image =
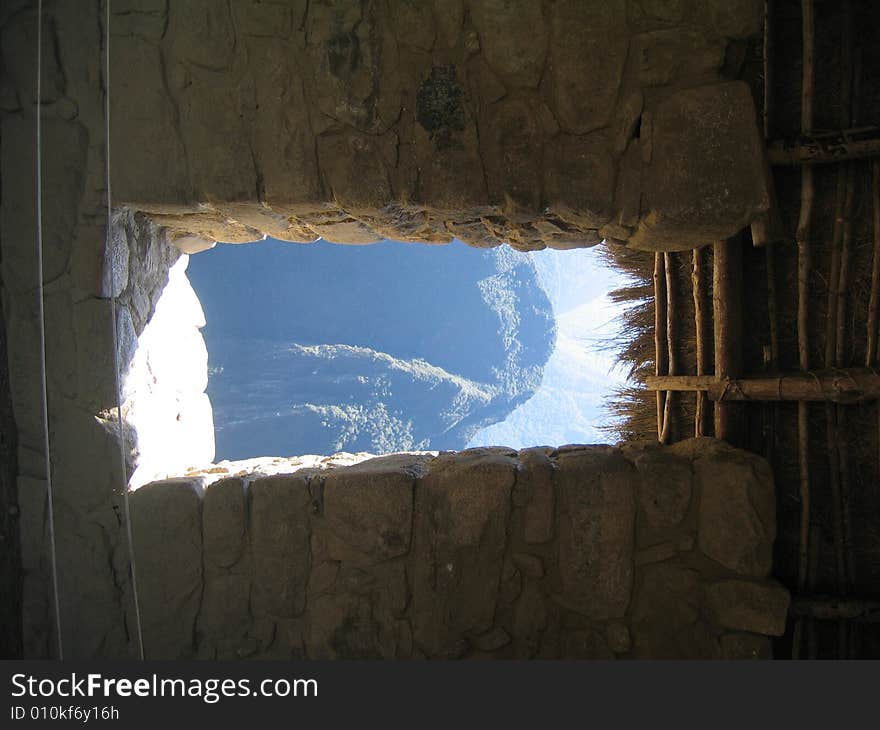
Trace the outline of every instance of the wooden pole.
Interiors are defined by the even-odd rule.
[[[836,365],[841,367],[846,361],[846,325],[847,297],[849,290],[848,276],[852,235],[852,214],[854,203],[856,183],[856,163],[846,163],[847,173],[847,182],[842,224],[840,282],[838,292],[837,322]],[[843,534],[841,544],[845,560],[840,580],[842,585],[841,594],[845,596],[854,580],[855,566],[850,508],[849,451],[846,437],[848,414],[843,406],[838,405],[836,411],[838,426],[838,443],[840,474],[840,509]],[[845,71],[849,74],[845,88],[849,93],[842,104],[843,113],[848,116],[847,122],[856,122],[861,78],[861,54],[857,53],[853,61],[853,0],[844,0],[844,32],[842,41]],[[840,622],[840,658],[846,658],[848,649],[846,623]]]
[[[880,399],[880,373],[866,367],[802,372],[769,375],[747,376],[739,378],[718,378],[714,376],[649,376],[646,380],[646,388],[650,390],[699,392],[706,391],[712,401],[743,402],[749,401],[762,402],[824,402],[850,404]]]
[[[831,249],[831,264],[829,278],[824,360],[826,367],[843,366],[849,261],[849,237],[845,222],[851,210],[854,184],[852,163],[847,163],[837,168],[835,207]],[[846,554],[844,534],[843,483],[847,477],[847,460],[845,432],[845,414],[842,406],[827,403],[825,407],[826,427],[826,441],[832,509],[832,534],[834,547],[836,588],[839,594],[846,595]],[[840,100],[839,123],[844,128],[850,125],[851,116],[853,64],[851,2],[844,0],[842,35],[840,42]],[[838,626],[838,657],[846,657],[846,625],[841,621]]]
[[[664,255],[664,269],[666,285],[666,316],[668,363],[667,373],[675,376],[678,372],[678,366],[676,350],[677,334],[677,313],[676,306],[677,296],[674,267],[675,263],[674,254],[667,251]],[[671,443],[674,439],[674,418],[673,407],[675,400],[673,392],[666,392],[665,397],[663,423],[660,441],[665,444]]]
[[[767,154],[770,164],[779,166],[824,164],[880,157],[880,127],[864,127],[821,133],[803,133],[794,140],[776,140],[768,143]]]
[[[693,249],[692,256],[692,289],[694,308],[696,344],[696,372],[698,376],[706,375],[708,368],[706,346],[709,338],[708,325],[704,302],[705,298],[705,279],[703,273],[703,248]],[[696,437],[704,436],[707,432],[707,420],[708,410],[706,402],[707,398],[705,392],[697,390],[696,394],[695,427],[694,433]]]
[[[868,316],[867,321],[867,345],[865,366],[870,367],[875,366],[877,359],[878,325],[878,312],[880,312],[880,161],[875,161],[872,165],[872,193],[873,231],[873,262]]]
[[[819,620],[859,620],[871,622],[880,622],[880,601],[870,599],[842,598],[823,596],[794,596],[791,601],[789,609],[789,615],[809,617]]]
[[[741,373],[742,362],[741,351],[741,283],[742,279],[741,238],[735,237],[726,241],[716,243],[714,247],[713,290],[715,374],[719,378],[737,378]],[[737,422],[739,414],[735,406],[723,401],[715,404],[715,436],[733,443],[738,443]]]
[[[753,244],[758,245],[764,244],[767,293],[767,304],[769,343],[769,352],[765,364],[767,370],[771,372],[779,371],[779,348],[777,307],[776,262],[774,240],[784,236],[784,227],[781,221],[776,201],[775,184],[769,158],[765,155],[765,172],[768,181],[771,185],[770,194],[771,205],[778,231],[776,235],[771,235],[764,220],[752,226]],[[763,109],[762,122],[764,137],[767,141],[771,137],[773,71],[771,63],[773,43],[773,0],[765,0],[764,8],[763,61],[764,82],[763,87]],[[780,414],[778,403],[764,409],[763,419],[765,448],[765,457],[775,470],[776,437]]]
[[[655,295],[654,299],[655,307],[654,332],[655,348],[655,372],[657,376],[668,374],[667,314],[666,291],[666,281],[664,267],[663,254],[658,252],[655,256],[653,279]],[[664,392],[658,391],[656,396],[657,402],[657,432],[658,440],[662,441],[664,429],[665,402],[666,396]]]
[[[796,238],[798,249],[798,313],[797,320],[799,365],[802,371],[809,371],[808,297],[811,264],[809,242],[814,192],[812,165],[803,165],[801,169],[801,199]],[[809,413],[806,401],[798,401],[798,454],[801,506],[797,589],[802,592],[806,584],[809,564],[809,549],[811,506],[809,467]],[[801,134],[807,134],[813,129],[814,61],[814,15],[813,0],[801,0],[802,18],[802,78],[801,101]],[[802,628],[799,621],[795,628],[793,642],[793,657],[799,656]]]

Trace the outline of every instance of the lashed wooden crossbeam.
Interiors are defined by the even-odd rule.
[[[880,399],[880,372],[865,368],[841,369],[791,373],[769,376],[765,375],[736,378],[719,378],[711,375],[697,376],[688,375],[676,376],[648,376],[646,386],[649,390],[676,391],[706,391],[712,401],[747,401],[770,402],[776,401],[854,403]]]
[[[823,596],[793,596],[788,612],[793,616],[811,618],[819,620],[850,620],[872,622],[880,622],[880,601],[870,599],[842,598]]]
[[[817,133],[802,134],[795,138],[786,140],[774,140],[768,144],[767,153],[771,165],[821,164],[880,157],[880,127],[871,126],[858,128]]]

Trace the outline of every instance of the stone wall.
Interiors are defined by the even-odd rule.
[[[607,237],[650,249],[687,249],[733,235],[768,207],[760,140],[749,87],[732,81],[744,57],[745,39],[761,32],[762,0],[433,0],[276,0],[272,2],[195,0],[167,4],[162,0],[116,0],[111,21],[113,148],[127,151],[113,158],[114,200],[143,211],[170,228],[182,249],[192,252],[217,240],[250,242],[264,233],[288,241],[372,242],[382,238],[443,243],[455,237],[476,246],[511,245],[519,249],[588,247]]]
[[[784,631],[789,595],[769,577],[775,527],[774,490],[769,467],[762,459],[707,438],[670,446],[634,445],[623,448],[576,446],[522,450],[476,449],[437,456],[393,455],[327,471],[307,470],[284,476],[227,477],[202,490],[198,478],[168,480],[147,485],[132,495],[132,511],[146,651],[151,658],[577,658],[769,658],[770,638]]]
[[[748,88],[734,78],[748,38],[760,31],[761,0],[440,0],[414,3],[401,0],[228,0],[113,0],[109,34],[100,0],[44,0],[41,96],[36,98],[37,21],[32,0],[8,0],[0,5],[0,177],[4,182],[0,204],[0,267],[18,476],[10,506],[20,532],[24,653],[44,657],[53,647],[41,408],[35,171],[42,166],[42,228],[49,432],[66,656],[120,656],[128,652],[130,623],[106,621],[130,606],[127,564],[106,559],[125,545],[122,512],[123,463],[115,438],[95,416],[113,402],[113,320],[107,285],[108,185],[115,209],[128,204],[150,217],[132,219],[186,251],[198,251],[217,240],[252,241],[264,232],[293,242],[327,238],[359,244],[387,235],[404,240],[443,242],[454,236],[479,247],[506,242],[521,249],[593,245],[602,236],[646,248],[688,248],[734,233],[767,207],[761,147]],[[105,89],[110,88],[111,180],[107,180]],[[129,271],[152,272],[150,259],[134,258]],[[107,80],[102,60],[109,41],[113,76]],[[37,156],[36,115],[42,119],[42,145]],[[139,329],[118,321],[123,336]],[[16,583],[14,564],[2,579]],[[161,258],[177,253],[146,247]]]

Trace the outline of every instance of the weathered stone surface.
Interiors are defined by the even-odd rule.
[[[473,638],[472,643],[478,650],[486,652],[493,652],[505,646],[510,643],[511,639],[510,635],[502,627],[496,627],[489,632]]]
[[[648,564],[661,562],[675,557],[678,553],[678,548],[676,544],[671,542],[664,542],[639,550],[635,555],[634,562],[637,567]]]
[[[249,597],[250,575],[238,573],[226,574],[222,573],[206,579],[198,620],[198,630],[205,638],[205,642],[215,647],[218,659],[237,659],[244,642],[244,637],[251,623],[249,608]]]
[[[562,640],[562,658],[573,660],[610,660],[615,658],[602,633],[594,630],[575,630],[564,633]]]
[[[714,658],[718,651],[718,644],[700,620],[700,592],[699,573],[675,563],[662,563],[644,569],[643,578],[634,603],[632,622],[635,656],[640,659],[690,658]]]
[[[270,3],[257,0],[238,0],[232,4],[236,25],[245,34],[262,38],[280,37],[285,38],[289,36],[294,19],[298,28],[301,24],[307,4],[307,0],[295,0],[283,3]]]
[[[164,203],[185,202],[189,194],[189,178],[186,162],[186,153],[181,137],[173,101],[162,73],[163,66],[161,52],[155,44],[138,37],[127,37],[111,43],[111,63],[113,68],[126,70],[113,75],[113,93],[111,97],[111,149],[122,152],[111,156],[111,173],[115,200],[121,203]]]
[[[106,527],[116,528],[115,514],[108,520],[82,517],[65,509],[62,500],[56,502],[55,532],[59,596],[66,597],[61,606],[61,626],[65,648],[74,656],[94,656],[105,650],[109,655],[126,656],[128,635],[123,621],[107,621],[107,616],[123,616],[128,578],[126,573],[118,573],[105,554],[94,549],[94,545],[107,544],[112,538]],[[165,605],[157,612],[158,602],[150,604],[150,634],[156,643],[149,656],[168,658],[187,655],[193,639],[180,633],[170,636],[165,633],[170,623]],[[191,569],[197,573],[199,564],[190,562],[191,555],[187,555],[176,574],[171,577],[173,600],[172,606],[182,609],[177,620],[191,628],[198,597],[187,594],[188,585],[179,579]],[[147,611],[142,600],[142,612]],[[144,629],[147,634],[147,624],[145,620]]]
[[[673,30],[660,30],[638,35],[633,38],[632,53],[636,62],[639,83],[643,86],[658,86],[671,84],[684,79],[695,82],[701,79],[713,79],[724,62],[726,43],[719,38],[708,37],[700,28],[677,28]]]
[[[637,133],[644,105],[644,96],[641,90],[637,89],[626,94],[618,105],[612,122],[613,126],[613,147],[615,154],[620,155],[626,150],[627,146]]]
[[[683,20],[685,9],[688,4],[688,0],[628,0],[628,18],[631,25],[637,28],[664,26],[677,24]]]
[[[314,75],[313,84],[322,91],[317,96],[317,112],[362,131],[377,133],[385,131],[399,117],[401,104],[399,64],[395,39],[383,24],[378,3],[346,2],[323,2],[310,4],[306,21],[306,34],[310,64]]]
[[[407,627],[402,627],[399,619],[405,608],[407,597],[405,571],[402,563],[388,563],[365,570],[351,565],[343,565],[337,574],[333,588],[309,599],[309,607],[306,619],[305,643],[310,658],[335,659],[404,658],[410,654],[412,639]]]
[[[610,220],[612,214],[613,194],[615,183],[615,168],[606,137],[601,133],[582,137],[561,134],[549,144],[546,153],[551,162],[545,167],[544,186],[549,211],[565,222],[595,230]]]
[[[772,659],[772,648],[771,639],[761,635],[743,632],[723,634],[720,640],[721,658],[731,660],[761,660]]]
[[[548,33],[541,6],[529,0],[472,0],[469,5],[471,18],[480,36],[481,47],[487,61],[498,74],[515,86],[536,87],[541,78],[548,46]]]
[[[491,199],[496,202],[504,202],[509,213],[517,210],[536,211],[540,208],[542,136],[531,104],[521,99],[508,99],[494,106],[488,129],[491,146],[487,161]]]
[[[702,552],[731,570],[746,575],[761,577],[769,575],[772,562],[772,548],[775,537],[775,495],[772,474],[768,465],[762,458],[732,448],[720,442],[705,440],[694,440],[678,444],[673,450],[679,454],[693,454],[695,482],[700,495],[697,545]]]
[[[544,577],[544,567],[543,562],[540,557],[524,553],[513,553],[512,558],[513,562],[525,577],[538,579]]]
[[[713,29],[718,35],[739,38],[744,38],[755,35],[761,32],[763,25],[763,16],[764,6],[761,0],[711,0],[697,4],[700,19],[704,22],[708,21]]]
[[[317,150],[309,118],[309,102],[306,97],[302,78],[283,59],[292,57],[295,52],[291,42],[261,38],[247,44],[248,59],[253,70],[254,104],[252,146],[256,168],[259,172],[261,186],[259,199],[270,206],[321,200],[326,199],[318,167]],[[259,227],[261,231],[274,235],[274,231]],[[291,240],[284,235],[282,240]]]
[[[651,526],[660,529],[675,527],[681,523],[689,509],[693,489],[692,484],[693,477],[690,459],[678,457],[672,452],[658,448],[648,448],[633,447],[625,450],[626,455],[636,467],[641,478],[639,482],[638,495],[639,505]]]
[[[386,459],[375,459],[355,466],[332,470],[324,480],[324,505],[321,529],[327,529],[328,555],[332,560],[358,560],[381,561],[407,553],[410,547],[412,524],[414,477],[411,462],[398,460],[397,464]]]
[[[562,128],[569,133],[584,134],[607,125],[613,111],[627,58],[628,36],[626,31],[625,0],[563,0],[552,5],[552,53],[551,80],[556,113]]]
[[[606,628],[606,640],[609,647],[614,653],[621,654],[629,652],[632,647],[632,639],[628,627],[622,623],[611,623]]]
[[[767,210],[769,203],[762,158],[762,143],[756,124],[753,102],[748,88],[743,82],[727,82],[678,92],[660,103],[652,115],[651,130],[652,161],[644,171],[644,191],[647,207],[630,245],[639,248],[649,247],[653,250],[685,250],[709,241],[726,239],[748,224],[758,214]]]
[[[318,137],[318,156],[331,191],[337,203],[353,213],[361,209],[382,208],[393,199],[389,178],[378,141],[368,135],[348,133],[343,135],[325,136]]]
[[[146,658],[151,659],[189,659],[194,655],[193,636],[203,588],[202,561],[201,489],[196,482],[186,479],[173,479],[151,484],[136,491],[130,496],[130,504],[135,557],[138,570],[138,588]]]
[[[527,583],[516,602],[513,614],[515,653],[517,658],[525,659],[534,657],[538,652],[541,642],[541,638],[548,623],[548,613],[544,598],[536,584],[532,583]]]
[[[528,495],[528,500],[525,504],[523,523],[524,538],[527,543],[536,544],[548,542],[553,538],[556,500],[553,479],[554,467],[544,450],[522,450],[519,455],[521,467],[517,474],[516,491]]]
[[[485,632],[492,626],[498,594],[514,476],[515,461],[507,455],[485,449],[473,449],[454,456],[440,456],[430,464],[430,472],[416,483],[414,537],[411,563],[413,596],[412,601],[414,642],[431,657],[448,652],[462,634]]]
[[[220,567],[229,567],[235,564],[241,557],[245,548],[247,520],[245,484],[241,478],[226,478],[211,485],[206,489],[202,509],[203,541],[206,560]]]
[[[417,0],[402,0],[391,5],[395,26],[395,35],[401,42],[423,51],[428,51],[433,47],[435,39],[435,30],[434,15],[430,4]]]
[[[613,222],[625,227],[628,232],[639,223],[641,212],[642,168],[643,167],[641,145],[640,140],[632,140],[621,159],[614,200],[615,214]]]
[[[309,535],[309,508],[311,500],[306,477],[292,475],[284,477],[268,477],[256,480],[249,489],[249,529],[254,568],[251,608],[253,616],[293,617],[302,613],[305,607],[307,582],[310,566]]]
[[[623,616],[629,604],[633,577],[633,559],[635,503],[631,465],[612,451],[596,447],[589,450],[561,454],[557,459],[556,482],[562,502],[559,531],[559,567],[567,600],[587,617],[600,620]]]
[[[780,636],[784,633],[790,597],[789,592],[776,582],[757,582],[731,579],[717,582],[707,586],[705,590],[707,610],[715,623],[726,628],[774,636]]]

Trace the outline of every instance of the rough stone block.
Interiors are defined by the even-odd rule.
[[[298,475],[259,478],[249,487],[250,515],[249,530],[254,572],[252,592],[252,614],[256,617],[267,616],[289,618],[300,615],[305,610],[306,588],[310,566],[309,529],[309,512],[311,499],[306,478]]]
[[[763,577],[769,575],[772,563],[772,550],[775,537],[775,494],[772,473],[767,463],[761,458],[713,440],[702,439],[678,443],[673,449],[680,454],[692,453],[696,457],[693,463],[695,480],[700,496],[697,545],[702,552],[731,570],[750,576]]]
[[[111,44],[111,63],[113,68],[126,70],[113,75],[111,100],[111,149],[119,152],[111,156],[111,171],[114,199],[120,203],[185,203],[189,185],[185,150],[176,117],[174,103],[162,74],[163,64],[161,51],[157,45],[139,37],[129,37]]]
[[[493,106],[493,113],[489,124],[488,141],[484,155],[489,183],[490,199],[497,201],[512,201],[512,212],[519,210],[536,212],[540,209],[541,179],[541,164],[543,136],[534,113],[532,102],[519,99],[506,99]]]
[[[537,86],[541,78],[548,46],[548,32],[540,4],[527,0],[473,0],[470,4],[470,16],[479,34],[482,51],[488,63],[495,71],[512,85],[532,88]]]
[[[606,640],[610,649],[615,653],[620,654],[629,652],[632,647],[632,639],[628,627],[622,623],[611,623],[606,628]]]
[[[660,102],[651,114],[651,163],[644,169],[643,188],[646,204],[641,223],[628,245],[647,250],[685,250],[713,241],[731,237],[770,207],[763,158],[763,143],[757,127],[753,101],[748,86],[741,82],[726,82],[680,91]]]
[[[522,451],[519,455],[521,466],[517,473],[516,491],[528,494],[523,517],[524,540],[530,544],[537,544],[549,542],[553,537],[555,517],[555,494],[553,482],[554,465],[543,450],[531,449]]]
[[[675,563],[666,562],[644,568],[632,611],[632,625],[635,657],[644,659],[695,658],[713,658],[718,652],[717,642],[709,634],[707,629],[700,621],[701,598],[699,573]]]
[[[562,658],[570,660],[610,660],[615,658],[614,654],[608,645],[604,635],[597,630],[573,630],[565,633],[562,638]]]
[[[447,655],[465,633],[479,634],[492,628],[498,597],[514,480],[515,461],[503,451],[487,449],[473,449],[451,456],[441,456],[430,463],[430,472],[416,484],[414,535],[410,567],[412,578],[412,618],[415,643],[430,656]]]
[[[625,615],[629,603],[633,577],[633,563],[635,504],[632,466],[617,453],[601,446],[589,449],[560,454],[557,458],[556,482],[562,503],[559,530],[559,565],[566,601],[586,616],[600,621]]]
[[[594,230],[599,228],[611,219],[612,214],[616,172],[610,149],[610,143],[603,133],[584,136],[559,135],[546,146],[544,172],[544,187],[549,211],[563,221]]]
[[[214,483],[206,489],[202,508],[203,540],[206,561],[216,566],[226,568],[235,564],[242,557],[245,547],[247,520],[245,485],[241,478],[227,478]]]
[[[309,67],[312,72],[314,88],[319,89],[313,114],[313,124],[324,123],[316,117],[323,115],[365,132],[382,133],[399,118],[401,105],[400,66],[396,41],[389,24],[385,24],[377,5],[345,0],[340,2],[310,4],[306,20],[306,37],[308,41]]]
[[[765,660],[772,659],[772,648],[771,639],[761,635],[743,632],[723,634],[720,640],[721,650],[721,658],[729,660]]]
[[[198,631],[218,650],[219,658],[234,658],[250,625],[249,600],[250,576],[240,573],[220,573],[206,579],[198,621]]]
[[[534,657],[538,652],[541,642],[541,638],[546,628],[548,621],[548,612],[545,601],[538,586],[534,583],[527,583],[515,604],[513,614],[513,622],[515,653],[516,657],[525,659]]]
[[[632,53],[636,61],[639,83],[643,86],[663,86],[686,80],[693,83],[703,79],[714,80],[724,61],[726,44],[722,39],[709,36],[702,29],[690,28],[677,28],[670,30],[659,30],[634,36]]]
[[[551,88],[557,117],[563,130],[577,134],[583,134],[607,126],[615,107],[626,61],[629,39],[626,27],[625,4],[624,0],[563,0],[552,5],[552,64],[550,70]]]
[[[787,613],[790,601],[790,594],[785,588],[774,582],[758,582],[738,580],[723,580],[705,587],[705,597],[707,610],[714,623],[726,628],[773,636],[781,636],[785,630]]]
[[[629,447],[623,451],[636,467],[640,478],[638,482],[638,497],[639,505],[651,526],[658,529],[677,527],[687,514],[691,501],[693,476],[690,459],[679,457],[673,452],[662,448],[649,446],[649,447]]]
[[[642,549],[635,554],[634,562],[637,567],[648,564],[661,562],[675,557],[678,553],[678,546],[672,542],[665,542]]]
[[[181,478],[152,483],[132,493],[130,499],[131,515],[145,651],[148,659],[176,659],[191,658],[194,652],[193,640],[196,617],[199,610],[203,584],[202,563],[201,488],[198,481]]]
[[[323,495],[323,520],[318,523],[327,532],[328,556],[331,560],[381,561],[405,554],[409,550],[411,538],[414,480],[413,457],[393,459],[375,459],[353,466],[333,470],[325,477]]]

